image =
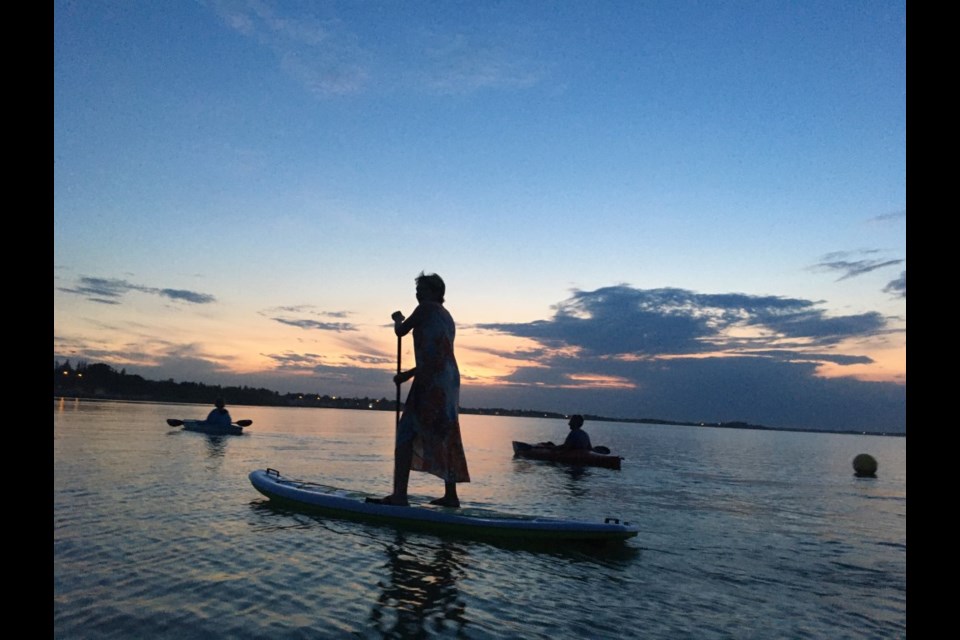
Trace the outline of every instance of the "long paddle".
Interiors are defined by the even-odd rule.
[[[182,420],[174,419],[167,419],[166,421],[169,426],[175,427],[179,426],[183,426],[184,422]],[[241,427],[246,427],[251,425],[253,421],[248,419],[243,420],[237,420],[234,424]]]
[[[398,379],[396,386],[396,407],[395,428],[398,433],[399,428],[401,395],[401,384]],[[397,336],[397,375],[401,375],[401,356],[402,352],[401,348],[402,340],[402,336]]]

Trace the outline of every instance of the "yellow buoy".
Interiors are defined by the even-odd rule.
[[[868,454],[863,453],[857,455],[853,460],[853,468],[857,477],[875,477],[878,468],[878,464],[875,458]]]

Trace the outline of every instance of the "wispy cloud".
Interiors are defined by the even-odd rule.
[[[460,32],[450,34],[434,31],[421,31],[421,42],[417,49],[423,54],[414,76],[421,84],[438,93],[467,93],[483,89],[524,88],[534,85],[541,79],[543,72],[534,60],[516,50],[516,44],[523,38],[511,38],[506,34],[484,34],[484,38]]]
[[[260,353],[274,362],[276,367],[281,370],[292,371],[302,371],[307,372],[311,371],[318,366],[325,366],[326,360],[324,356],[320,354],[308,353],[297,353],[288,351],[283,353]]]
[[[187,290],[171,289],[162,289],[156,292],[158,295],[175,300],[180,300],[193,303],[200,304],[210,303],[216,301],[212,295],[195,292]],[[152,290],[146,289],[140,289],[149,292],[153,292]]]
[[[357,331],[356,327],[350,323],[338,323],[324,322],[308,319],[294,319],[278,317],[274,317],[273,320],[283,324],[309,330],[332,331],[336,332],[349,331]]]
[[[824,256],[820,262],[810,268],[815,271],[838,272],[842,274],[836,281],[840,281],[863,275],[882,268],[903,264],[904,259],[874,259],[870,258],[856,259],[848,259],[848,257],[868,254],[879,253],[875,250],[866,250],[858,252],[835,252]]]
[[[105,304],[119,304],[121,299],[130,292],[137,292],[195,304],[208,304],[217,301],[214,295],[179,289],[150,287],[129,282],[126,280],[100,278],[81,276],[74,287],[59,287],[60,291],[85,297],[90,301]]]
[[[328,311],[318,310],[312,305],[287,305],[264,310],[258,313],[263,316],[279,323],[308,330],[330,331],[334,332],[357,331],[357,327],[353,323],[345,322],[335,322],[313,319],[317,317],[323,318],[344,319],[351,314],[346,311]],[[294,317],[296,316],[312,316],[310,317]]]
[[[906,298],[906,272],[905,270],[901,272],[900,277],[890,282],[884,287],[883,291],[891,294],[895,297]]]
[[[402,86],[406,89],[448,94],[462,94],[484,89],[522,88],[536,84],[544,73],[534,57],[518,49],[521,43],[530,41],[529,34],[521,35],[508,25],[486,30],[439,29],[434,22],[427,26],[415,22],[401,12],[385,12],[382,18],[391,36],[389,40],[361,35],[379,31],[371,28],[371,14],[364,13],[362,25],[350,11],[339,11],[330,4],[308,4],[297,8],[264,0],[210,0],[209,4],[227,27],[271,49],[282,71],[319,97],[355,94],[369,89]]]
[[[303,378],[303,383],[298,386],[301,391],[312,388],[327,394],[338,395],[348,394],[352,397],[371,396],[381,397],[393,388],[392,377],[389,368],[384,369],[367,366],[371,364],[366,357],[348,358],[343,362],[334,362],[325,355],[311,353],[297,353],[289,351],[281,353],[261,353],[275,364],[271,376],[293,375]],[[385,364],[383,361],[372,364]]]
[[[264,0],[211,0],[209,4],[228,27],[256,41],[272,50],[281,69],[311,92],[319,96],[351,94],[361,90],[368,84],[370,77],[370,53],[363,47],[358,38],[344,22],[334,17],[321,18],[304,11],[292,13],[289,7]]]
[[[869,222],[887,222],[900,220],[906,218],[906,210],[897,211],[878,215],[869,219]]]

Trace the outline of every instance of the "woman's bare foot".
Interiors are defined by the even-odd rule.
[[[430,501],[430,504],[441,506],[458,508],[460,506],[460,502],[458,498],[452,498],[444,496]]]

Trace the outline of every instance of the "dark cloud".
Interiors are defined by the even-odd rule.
[[[772,317],[755,319],[750,325],[772,329],[788,337],[796,337],[808,338],[820,345],[832,344],[848,338],[875,335],[886,330],[887,325],[886,320],[881,314],[874,312],[848,316],[828,317],[821,311],[813,311],[806,313],[791,314],[780,318]]]
[[[787,362],[782,358],[754,357],[728,357],[607,363],[606,372],[623,374],[635,385],[629,390],[565,386],[542,384],[544,380],[559,382],[566,378],[556,366],[540,377],[533,368],[517,371],[507,385],[492,387],[465,385],[461,393],[461,403],[465,406],[541,409],[569,413],[587,413],[615,417],[641,419],[646,418],[695,422],[741,421],[778,428],[906,432],[906,391],[904,386],[890,383],[864,382],[848,378],[823,378],[815,375],[817,364],[812,362]],[[565,365],[566,372],[595,370],[603,364],[594,362],[569,363]]]
[[[207,384],[230,385],[232,376],[228,367],[221,359],[215,359],[191,352],[189,349],[183,349],[188,353],[181,353],[173,352],[154,360],[155,364],[132,367],[139,374],[149,379],[172,379],[178,382],[197,382],[202,381]]]
[[[125,280],[88,277],[79,277],[77,285],[73,287],[62,287],[58,289],[66,293],[84,296],[90,301],[106,304],[119,304],[120,299],[128,293],[136,292],[165,297],[175,301],[182,301],[197,304],[206,304],[215,302],[216,298],[212,295],[187,290],[149,287],[132,283]]]
[[[558,304],[553,319],[528,323],[495,323],[476,325],[479,329],[490,330],[535,340],[552,347],[577,347],[589,355],[688,355],[713,352],[726,347],[743,346],[743,341],[726,334],[731,329],[748,328],[767,335],[750,339],[754,348],[770,346],[785,338],[803,338],[807,344],[829,345],[850,337],[870,335],[885,329],[885,319],[875,313],[830,318],[811,301],[771,296],[750,296],[743,294],[702,294],[675,288],[643,290],[620,285],[591,291],[575,291],[569,299]]]
[[[199,304],[204,304],[214,302],[216,298],[212,295],[185,290],[167,289],[163,289],[156,292],[160,295],[171,299],[184,301]]]
[[[85,296],[98,301],[117,300],[130,291],[139,289],[134,285],[132,285],[124,280],[81,277],[78,282],[77,286],[71,288],[65,287],[60,288],[61,291],[68,293]]]
[[[794,362],[798,361],[813,362],[826,362],[843,365],[867,364],[874,363],[873,359],[867,356],[857,355],[848,355],[820,352],[803,353],[791,350],[770,350],[764,351],[752,351],[751,356],[760,357],[783,362]]]
[[[499,353],[520,363],[515,372],[495,388],[465,386],[463,403],[493,401],[494,395],[502,400],[495,406],[595,413],[610,416],[691,421],[741,420],[769,426],[867,430],[905,430],[905,387],[891,383],[869,383],[848,379],[819,377],[818,369],[825,364],[847,366],[873,362],[867,355],[831,351],[843,340],[868,337],[892,331],[879,313],[831,317],[809,300],[739,294],[702,294],[680,289],[639,290],[623,285],[590,291],[574,291],[570,298],[557,305],[553,318],[529,323],[482,324],[476,328],[528,338],[549,347],[542,352]],[[757,333],[751,337],[730,337],[729,331]],[[516,405],[502,404],[508,398],[516,398]],[[529,358],[536,366],[522,364]],[[607,388],[593,380],[607,381]]]
[[[883,291],[891,294],[896,297],[906,299],[906,272],[905,270],[901,272],[900,277],[890,282],[884,287]]]

